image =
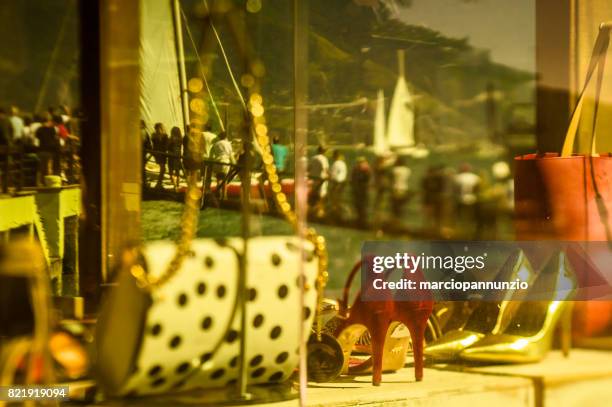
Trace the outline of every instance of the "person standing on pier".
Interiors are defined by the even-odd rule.
[[[366,228],[368,224],[367,214],[369,201],[369,185],[372,173],[370,166],[365,157],[358,157],[357,161],[351,172],[351,189],[353,200],[353,204],[356,211],[356,222],[359,227]]]
[[[373,175],[373,183],[375,191],[375,195],[373,208],[374,218],[373,222],[375,227],[379,230],[381,228],[386,216],[386,200],[391,190],[391,169],[396,157],[391,152],[387,152],[376,156],[372,171]]]
[[[392,211],[396,219],[398,222],[403,213],[403,208],[410,198],[410,193],[409,182],[411,174],[411,170],[406,163],[405,157],[399,156],[396,160],[391,170],[391,201]]]
[[[210,123],[207,123],[202,134],[203,138],[205,144],[204,145],[203,157],[207,158],[210,156],[210,152],[212,148],[212,147],[217,140],[217,135],[212,131],[212,127]]]
[[[20,142],[22,137],[24,133],[24,121],[21,117],[19,113],[20,113],[18,107],[12,105],[11,110],[11,115],[9,119],[13,130],[13,142]]]
[[[281,144],[279,135],[274,135],[273,139],[272,146],[271,145],[274,161],[274,163],[278,173],[281,174],[285,172],[288,152],[288,146]]]
[[[308,200],[309,205],[317,217],[323,217],[324,212],[322,207],[323,201],[327,194],[327,183],[329,176],[329,161],[325,154],[326,150],[324,146],[320,145],[317,150],[317,154],[310,159],[308,163],[308,176],[311,181],[312,179],[312,185]]]
[[[13,141],[13,127],[9,118],[6,113],[4,108],[0,107],[0,145],[10,147]]]
[[[41,166],[40,170],[42,176],[49,175],[60,175],[60,156],[61,146],[58,132],[49,113],[43,113],[42,125],[36,130],[36,137],[39,142],[38,154]]]
[[[345,162],[343,154],[338,150],[334,150],[332,158],[332,164],[330,169],[329,202],[330,214],[334,216],[337,219],[341,218],[343,214],[343,199],[344,191],[348,175],[347,163]]]
[[[455,217],[457,221],[457,233],[462,236],[468,236],[473,238],[476,228],[474,227],[477,221],[479,197],[482,180],[480,176],[473,172],[471,164],[464,163],[460,166],[458,174],[456,174],[454,179],[455,191]]]
[[[201,142],[203,143],[202,158],[203,162],[201,170],[202,172],[202,177],[204,180],[204,197],[207,197],[210,193],[212,181],[213,171],[213,166],[210,162],[206,162],[206,160],[210,160],[210,154],[212,147],[217,140],[217,135],[212,132],[212,127],[210,123],[207,123],[205,126],[204,131],[200,133]]]
[[[157,183],[155,188],[163,189],[163,180],[166,172],[167,156],[164,154],[168,152],[169,138],[162,123],[156,123],[154,127],[154,132],[152,136],[152,142],[154,151],[153,154],[156,162],[159,166],[159,174]]]
[[[149,186],[146,174],[147,154],[149,154],[153,148],[151,137],[147,128],[145,121],[141,119],[140,124],[140,134],[142,145],[142,180],[142,184],[143,188],[148,188]]]
[[[225,183],[226,177],[229,171],[229,164],[234,164],[235,162],[233,150],[231,143],[227,138],[227,132],[222,131],[213,145],[210,151],[210,156],[211,160],[216,162],[212,168],[216,178],[217,186],[216,195],[218,199],[223,199],[225,195]]]
[[[443,165],[430,165],[421,181],[421,193],[425,225],[425,230],[433,237],[437,237],[441,235],[444,213],[443,209],[445,204],[444,199],[444,193],[447,188]]]
[[[176,190],[179,186],[180,177],[181,161],[182,136],[181,133],[180,128],[175,126],[171,130],[171,134],[169,140],[169,144],[168,151],[169,155],[168,162],[169,172],[170,178]]]

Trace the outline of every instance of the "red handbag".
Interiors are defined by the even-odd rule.
[[[610,218],[612,211],[612,153],[596,153],[596,134],[597,108],[599,101],[606,56],[609,43],[611,26],[602,24],[595,44],[587,72],[585,83],[571,117],[561,153],[528,154],[515,158],[515,227],[518,240],[604,241],[612,242],[612,222]],[[577,324],[576,328],[580,335],[594,335],[609,326],[612,315],[612,302],[606,301],[576,303],[577,312],[574,319]],[[595,116],[592,129],[591,150],[589,154],[573,154],[573,148],[585,98],[585,91],[597,69],[597,77],[595,99]]]

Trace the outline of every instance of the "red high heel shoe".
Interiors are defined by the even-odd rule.
[[[340,316],[345,318],[336,326],[334,334],[343,349],[344,359],[343,373],[351,373],[351,371],[364,371],[363,366],[357,365],[351,366],[351,354],[357,341],[367,329],[371,337],[371,347],[372,383],[376,386],[380,385],[383,371],[392,371],[397,370],[404,366],[409,337],[396,337],[398,322],[404,324],[408,329],[412,342],[415,376],[416,381],[421,381],[423,376],[423,351],[424,337],[428,319],[433,309],[434,300],[404,301],[395,301],[392,295],[387,293],[385,299],[380,301],[362,301],[360,291],[351,309],[347,308],[349,292],[354,277],[361,268],[363,262],[358,262],[353,268],[344,287],[343,298],[340,302]]]

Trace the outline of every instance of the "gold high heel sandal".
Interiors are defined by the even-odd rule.
[[[561,341],[564,354],[569,355],[571,328],[571,312],[572,304],[570,300],[575,290],[576,284],[575,278],[571,270],[565,254],[561,253],[553,257],[545,268],[539,274],[532,288],[536,292],[549,292],[553,294],[553,301],[526,301],[521,303],[512,320],[503,333],[490,335],[482,339],[476,344],[464,350],[460,354],[461,359],[469,361],[500,363],[526,363],[540,361],[551,348],[554,334],[555,327],[560,323],[562,330]]]
[[[338,336],[337,340],[342,348],[345,356],[342,372],[346,374],[354,375],[367,374],[372,372],[371,343],[359,345],[359,341],[369,336],[366,326],[359,324],[354,324],[343,330],[342,334]],[[405,326],[398,322],[392,322],[388,327],[384,342],[383,352],[382,371],[385,372],[396,371],[402,368],[406,363],[406,359],[410,346],[410,335],[408,330]],[[361,351],[361,355],[356,355],[353,353]]]
[[[501,332],[509,323],[520,304],[517,300],[521,297],[521,293],[508,292],[505,300],[500,302],[482,301],[475,307],[466,322],[461,328],[448,331],[442,337],[428,345],[425,349],[425,355],[438,362],[455,360],[463,350],[475,344],[481,340],[488,334]],[[496,277],[497,281],[511,281],[518,278],[522,281],[531,282],[535,274],[529,261],[522,251],[517,251],[508,258]]]

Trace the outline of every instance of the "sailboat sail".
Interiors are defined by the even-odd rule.
[[[150,129],[157,122],[163,123],[168,133],[174,125],[184,130],[181,102],[181,95],[179,79],[179,67],[176,49],[176,44],[171,1],[149,0],[140,0],[140,65],[141,69],[140,76],[141,93],[140,98],[140,111],[141,117]]]
[[[384,101],[384,95],[383,90],[379,90],[377,98],[376,113],[374,126],[373,149],[375,154],[379,155],[383,154],[388,151],[388,148],[386,136],[385,110]]]
[[[395,148],[410,147],[415,145],[414,134],[414,122],[413,99],[403,75],[400,75],[397,82],[391,104],[389,116],[389,122],[387,132],[387,137],[388,143],[391,148]]]

